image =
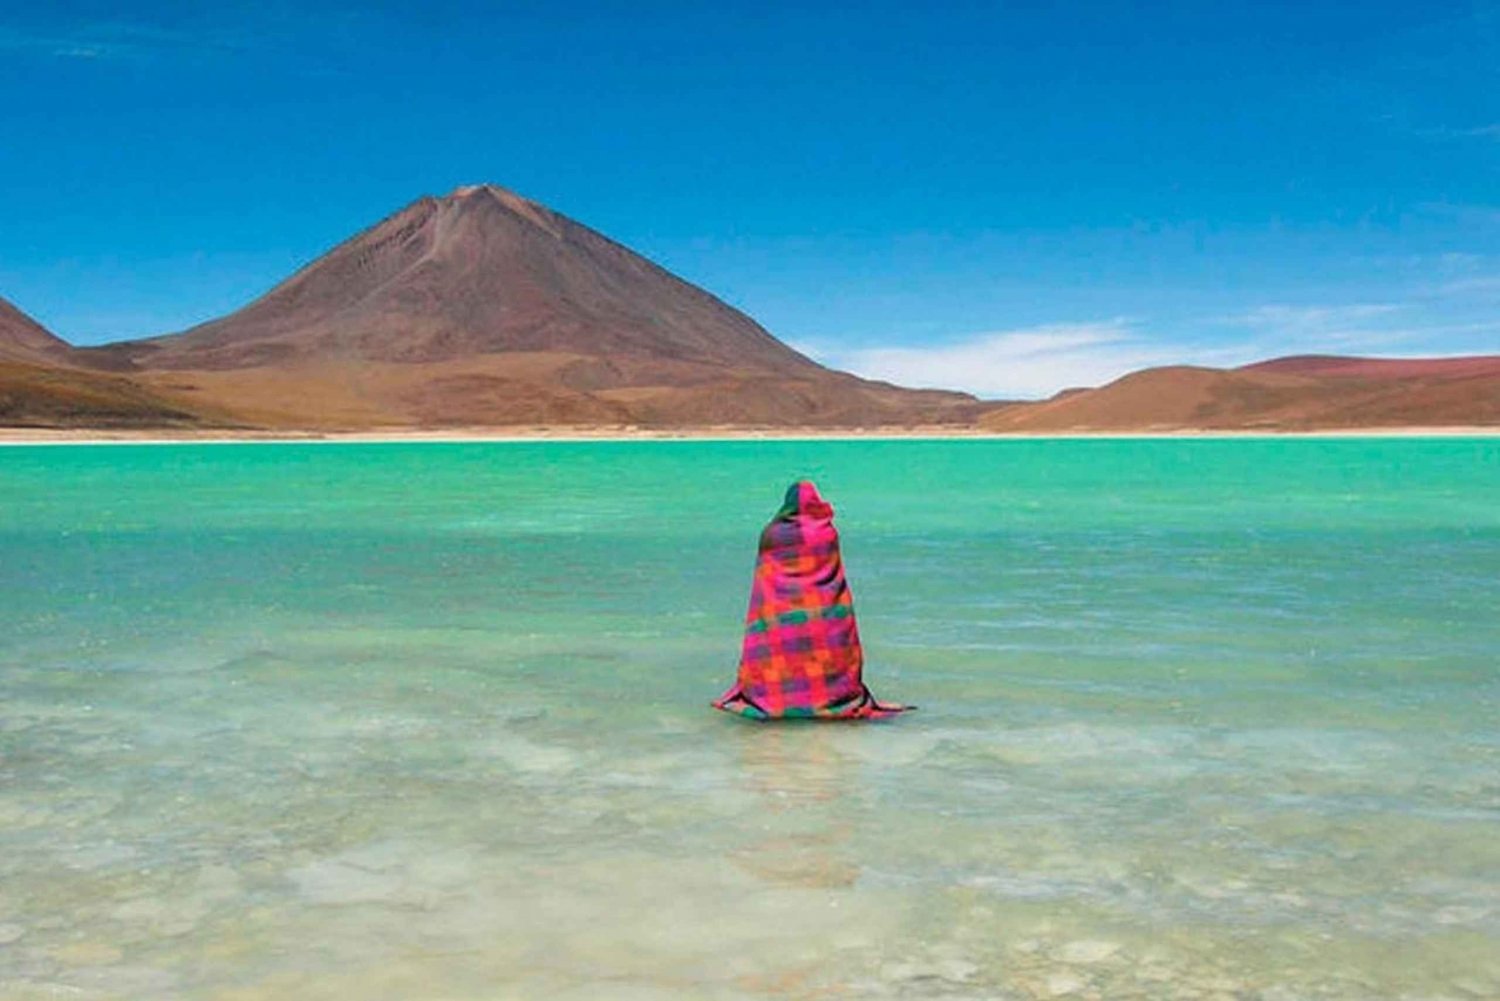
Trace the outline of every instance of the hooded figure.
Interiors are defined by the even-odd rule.
[[[862,681],[862,653],[851,596],[844,573],[831,506],[820,497],[813,483],[801,480],[788,488],[783,505],[761,534],[736,684],[713,704],[717,708],[756,719],[791,717],[834,719],[872,718],[895,714],[911,707],[880,704]]]

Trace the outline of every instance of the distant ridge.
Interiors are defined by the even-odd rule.
[[[1375,358],[1323,355],[1302,355],[1281,357],[1240,367],[1239,371],[1334,377],[1356,377],[1378,379],[1454,379],[1500,375],[1500,355],[1439,357],[1431,358]]]
[[[1500,355],[1446,358],[1382,359],[1334,356],[1299,356],[1279,358],[1230,370],[1176,365],[1139,371],[1096,389],[1068,391],[1043,402],[999,406],[983,416],[981,426],[994,431],[1031,432],[1070,431],[1234,430],[1290,431],[1500,425]]]

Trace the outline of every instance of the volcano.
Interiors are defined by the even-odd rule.
[[[344,427],[477,425],[537,423],[840,425],[970,421],[979,408],[966,394],[907,390],[829,370],[783,344],[746,315],[579,222],[502,188],[481,184],[460,188],[445,197],[423,197],[336,247],[241,310],[181,333],[79,352],[94,364],[130,370],[146,381],[219,405],[267,426]]]

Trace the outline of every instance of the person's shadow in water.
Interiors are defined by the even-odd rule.
[[[759,804],[754,835],[732,854],[733,863],[769,884],[799,888],[845,888],[853,886],[861,873],[852,844],[861,804],[857,763],[839,748],[839,737],[847,737],[839,723],[760,724],[742,729],[739,754],[745,786]]]

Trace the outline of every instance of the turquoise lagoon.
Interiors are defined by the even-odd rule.
[[[1500,439],[815,441],[85,446],[0,448],[0,998],[177,999],[750,999],[754,998],[1467,999],[1500,995]],[[922,708],[916,715],[870,726],[754,725],[707,708],[732,678],[757,534],[790,479],[810,475],[837,507],[874,689]]]

